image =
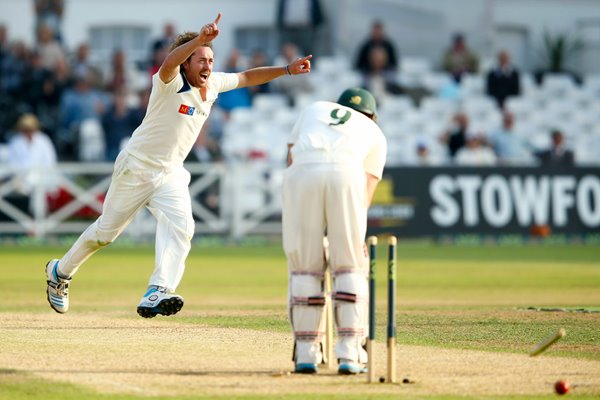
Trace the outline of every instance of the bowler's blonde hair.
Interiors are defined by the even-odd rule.
[[[196,38],[199,34],[196,32],[185,32],[181,34],[177,36],[177,37],[171,45],[169,50],[172,51],[176,48]],[[206,42],[201,45],[204,47],[208,47],[212,49],[212,42]]]

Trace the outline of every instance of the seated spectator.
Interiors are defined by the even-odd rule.
[[[217,99],[217,103],[219,107],[228,113],[235,108],[240,107],[251,107],[251,101],[250,92],[247,87],[234,89],[226,92],[220,93]],[[247,65],[243,56],[238,49],[233,49],[229,55],[223,72],[235,73],[233,72],[239,72],[245,70]]]
[[[186,159],[187,162],[219,162],[223,160],[223,155],[221,145],[223,122],[223,112],[217,108],[215,108],[203,126],[192,149],[192,150]]]
[[[146,114],[150,96],[151,90],[151,86],[146,88],[138,91],[137,96],[138,102],[134,107],[132,111],[134,118],[136,122],[136,126],[140,125],[142,121]]]
[[[45,133],[41,132],[39,122],[36,116],[32,114],[24,114],[19,119],[16,127],[18,132],[8,141],[9,153],[8,164],[16,171],[26,171],[36,167],[46,168],[55,166],[57,161],[56,153],[53,145],[50,139]]]
[[[41,58],[42,67],[52,70],[55,68],[58,63],[66,61],[66,55],[60,43],[54,38],[52,30],[46,25],[42,25],[38,28],[36,50],[38,52]]]
[[[36,31],[40,26],[44,25],[49,27],[53,36],[58,42],[62,42],[62,18],[64,10],[64,0],[34,0],[34,7],[36,18]]]
[[[369,74],[373,70],[374,66],[372,65],[371,54],[373,48],[381,48],[386,56],[386,62],[382,69],[389,71],[396,71],[398,66],[398,58],[395,46],[390,39],[387,38],[384,29],[384,24],[380,21],[375,21],[372,25],[370,35],[360,47],[355,64],[355,68],[365,74]],[[377,70],[382,67],[377,66]]]
[[[43,100],[40,102],[37,114],[41,124],[44,128],[46,133],[50,136],[55,144],[57,139],[57,134],[59,130],[60,106],[60,101],[64,92],[72,85],[71,72],[68,64],[64,61],[57,64],[50,78],[45,81],[43,89]]]
[[[417,141],[416,146],[416,165],[421,166],[438,166],[443,163],[441,159],[432,153],[431,148],[431,144],[425,139],[422,138]]]
[[[36,116],[32,114],[23,114],[17,122],[17,133],[10,140],[8,144],[9,151],[8,165],[17,174],[16,185],[17,192],[26,196],[30,196],[29,208],[36,216],[46,212],[46,193],[58,189],[58,179],[53,170],[57,162],[56,152],[50,138],[40,130],[39,122]],[[35,191],[36,188],[42,188],[42,191]]]
[[[278,79],[270,82],[273,86],[273,90],[282,93],[288,97],[290,105],[294,106],[294,97],[299,94],[312,92],[312,88],[308,74],[303,74],[299,75],[295,75],[293,79]],[[283,43],[280,54],[275,58],[274,65],[287,65],[301,57],[297,46],[291,42]]]
[[[491,133],[489,140],[495,153],[498,158],[499,164],[506,165],[531,165],[534,161],[533,156],[526,141],[519,136],[514,131],[514,117],[512,113],[506,111],[503,115],[503,120],[502,127],[496,131]]]
[[[3,63],[0,66],[0,93],[10,97],[15,102],[22,100],[23,94],[21,91],[25,77],[25,72],[29,65],[30,55],[30,51],[23,41],[14,41],[11,46],[8,53],[4,55]]]
[[[551,134],[551,147],[547,150],[541,151],[536,154],[542,165],[549,166],[573,166],[575,163],[574,151],[567,149],[563,134],[560,130],[554,129]]]
[[[483,135],[478,132],[469,132],[466,138],[466,142],[465,146],[458,150],[455,156],[454,161],[456,165],[465,166],[495,166],[497,163],[497,159],[492,149],[486,145]]]
[[[112,61],[110,67],[105,75],[104,86],[108,92],[119,92],[123,91],[129,93],[134,91],[136,83],[136,73],[132,66],[128,64],[125,52],[121,49],[116,49],[113,54]]]
[[[252,53],[249,64],[249,68],[261,67],[265,66],[270,65],[267,58],[265,52],[260,49],[257,49]],[[264,93],[271,93],[271,82],[267,82],[267,83],[260,85],[249,87],[249,91],[252,98],[255,94]]]
[[[478,58],[468,47],[462,34],[456,34],[453,39],[452,45],[446,52],[444,55],[442,65],[443,70],[452,75],[457,82],[460,82],[463,74],[468,73],[475,73],[478,69]]]
[[[486,88],[487,94],[495,98],[499,107],[503,108],[505,100],[510,96],[518,96],[520,93],[520,79],[519,72],[511,63],[509,52],[503,50],[498,53],[498,65],[487,73]]]
[[[466,114],[462,112],[457,112],[453,117],[453,121],[451,127],[443,134],[441,138],[442,142],[446,143],[448,147],[449,155],[454,158],[456,154],[465,144],[468,131],[469,120]]]
[[[159,71],[159,69],[169,52],[168,48],[161,47],[152,52],[151,59],[148,67],[148,71],[150,78]]]
[[[102,126],[104,134],[105,149],[106,155],[106,160],[114,161],[122,148],[123,144],[131,135],[138,125],[137,116],[135,110],[128,107],[127,102],[127,95],[125,91],[121,90],[113,93],[112,103],[108,110],[102,117]]]
[[[441,84],[438,89],[436,95],[441,99],[447,100],[452,102],[460,100],[463,97],[461,85],[453,79],[449,79],[449,80]]]
[[[398,95],[403,93],[402,88],[396,80],[396,74],[394,71],[387,68],[388,64],[387,53],[383,47],[372,47],[369,54],[370,66],[371,70],[363,75],[363,87],[373,93],[374,97],[380,101],[388,95]]]
[[[164,26],[162,35],[153,41],[150,51],[150,59],[147,64],[143,66],[143,67],[148,69],[150,77],[157,72],[168,53],[171,45],[177,35],[174,24],[168,21]]]
[[[160,49],[168,49],[176,38],[177,34],[175,26],[172,22],[168,22],[164,24],[162,36],[158,38],[153,42],[151,51],[154,52]]]
[[[90,60],[90,48],[88,43],[80,43],[76,49],[74,57],[71,62],[71,69],[74,76],[89,76],[94,73],[99,74],[99,72]]]
[[[19,41],[14,41],[11,46],[5,47],[1,55],[0,70],[0,143],[6,143],[10,130],[14,125],[20,114],[26,111],[31,111],[30,105],[27,102],[27,98],[21,89],[26,78],[26,73],[28,66],[29,51],[23,42]]]
[[[108,96],[103,92],[93,87],[92,86],[88,77],[76,77],[74,88],[67,89],[63,94],[60,105],[59,130],[57,138],[57,144],[60,157],[70,159],[77,159],[77,154],[78,139],[80,125],[84,120],[89,119],[100,121],[108,103]]]
[[[8,34],[7,29],[5,25],[0,24],[0,65],[1,65],[4,59],[8,54],[10,52],[8,40]]]
[[[54,70],[46,69],[42,64],[40,55],[34,51],[31,55],[30,64],[23,74],[25,78],[21,87],[21,92],[25,100],[33,113],[37,115],[46,132],[53,138],[57,130],[58,113],[58,104],[62,93],[67,84],[68,74],[68,69],[64,60],[59,61]]]

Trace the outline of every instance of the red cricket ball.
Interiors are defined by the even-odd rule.
[[[554,388],[556,392],[556,393],[561,395],[565,394],[569,391],[570,387],[570,385],[568,381],[563,380],[559,380],[554,384]]]

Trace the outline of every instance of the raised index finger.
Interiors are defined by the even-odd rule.
[[[221,15],[223,15],[219,12],[215,20],[214,19],[214,23],[216,26],[219,22],[221,18]]]
[[[303,62],[305,62],[303,61],[309,60],[313,57],[312,54],[307,56],[306,56],[302,58],[298,61]]]

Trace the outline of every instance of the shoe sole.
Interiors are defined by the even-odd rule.
[[[362,367],[348,366],[340,366],[338,370],[338,374],[341,375],[357,375],[361,373],[365,373],[366,372],[366,368]]]
[[[165,299],[161,300],[156,306],[152,307],[143,307],[137,306],[137,314],[144,318],[152,318],[159,314],[161,315],[168,316],[173,315],[180,311],[184,304],[183,299],[176,297],[175,298]]]
[[[298,367],[297,365],[294,372],[300,374],[316,374],[318,371],[316,367],[317,366],[305,366],[299,365]]]

